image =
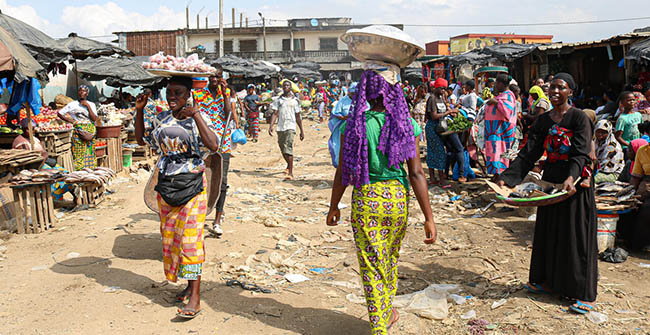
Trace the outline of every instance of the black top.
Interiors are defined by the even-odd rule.
[[[563,183],[570,174],[576,180],[581,176],[583,169],[590,161],[589,155],[594,131],[592,122],[584,112],[576,108],[571,108],[564,116],[558,126],[573,131],[568,160],[562,160],[552,163],[546,162],[542,179],[554,183]],[[520,151],[516,160],[511,163],[509,168],[500,177],[511,187],[520,184],[544,153],[545,149],[544,143],[551,127],[556,124],[549,112],[540,115],[530,129],[528,141],[525,147]]]

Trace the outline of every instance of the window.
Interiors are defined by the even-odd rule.
[[[233,52],[233,41],[231,40],[224,40],[224,54],[229,54]],[[219,40],[215,40],[215,52],[218,53],[219,51]]]
[[[301,51],[305,50],[305,40],[304,38],[302,39],[294,39],[294,46],[293,50],[296,51]],[[283,39],[282,42],[282,50],[285,51],[291,51],[290,47],[291,39]]]
[[[242,52],[256,52],[258,51],[257,46],[257,40],[240,40],[239,43],[239,51]]]
[[[336,38],[320,38],[320,50],[338,50],[338,39]]]

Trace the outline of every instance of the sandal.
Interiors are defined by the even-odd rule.
[[[576,313],[581,314],[586,314],[589,312],[594,310],[594,308],[592,305],[579,301],[581,300],[576,300],[576,303],[570,306],[569,307],[570,310]]]
[[[524,285],[524,286],[530,293],[537,294],[550,294],[552,293],[548,291],[543,288],[542,285],[538,284],[535,284],[529,283]]]
[[[183,309],[178,308],[176,316],[178,317],[186,319],[191,319],[195,318],[199,313],[200,315],[201,310],[196,311],[195,309],[189,308],[181,308]]]

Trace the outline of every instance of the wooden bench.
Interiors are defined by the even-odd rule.
[[[51,192],[51,187],[52,183],[35,184],[12,186],[16,212],[17,230],[19,234],[28,234],[39,233],[50,229],[57,220],[54,214],[54,209],[53,200]]]

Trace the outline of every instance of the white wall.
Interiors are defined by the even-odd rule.
[[[340,36],[346,31],[300,31],[294,32],[294,39],[305,39],[305,48],[309,51],[315,51],[320,49],[320,38],[337,38],[338,44],[338,50],[347,50],[347,45],[340,40]],[[218,32],[208,34],[203,34],[199,35],[195,34],[188,36],[188,50],[200,45],[204,46],[207,52],[211,53],[218,52],[215,47],[215,42],[218,41]],[[263,40],[263,34],[224,34],[224,40],[228,41],[233,40],[233,52],[240,52],[239,43],[240,40],[249,40],[253,39],[257,40],[257,51],[261,52],[264,51]],[[292,38],[288,30],[286,32],[278,33],[277,32],[271,33],[267,32],[266,40],[267,42],[267,51],[282,51],[282,40]]]

